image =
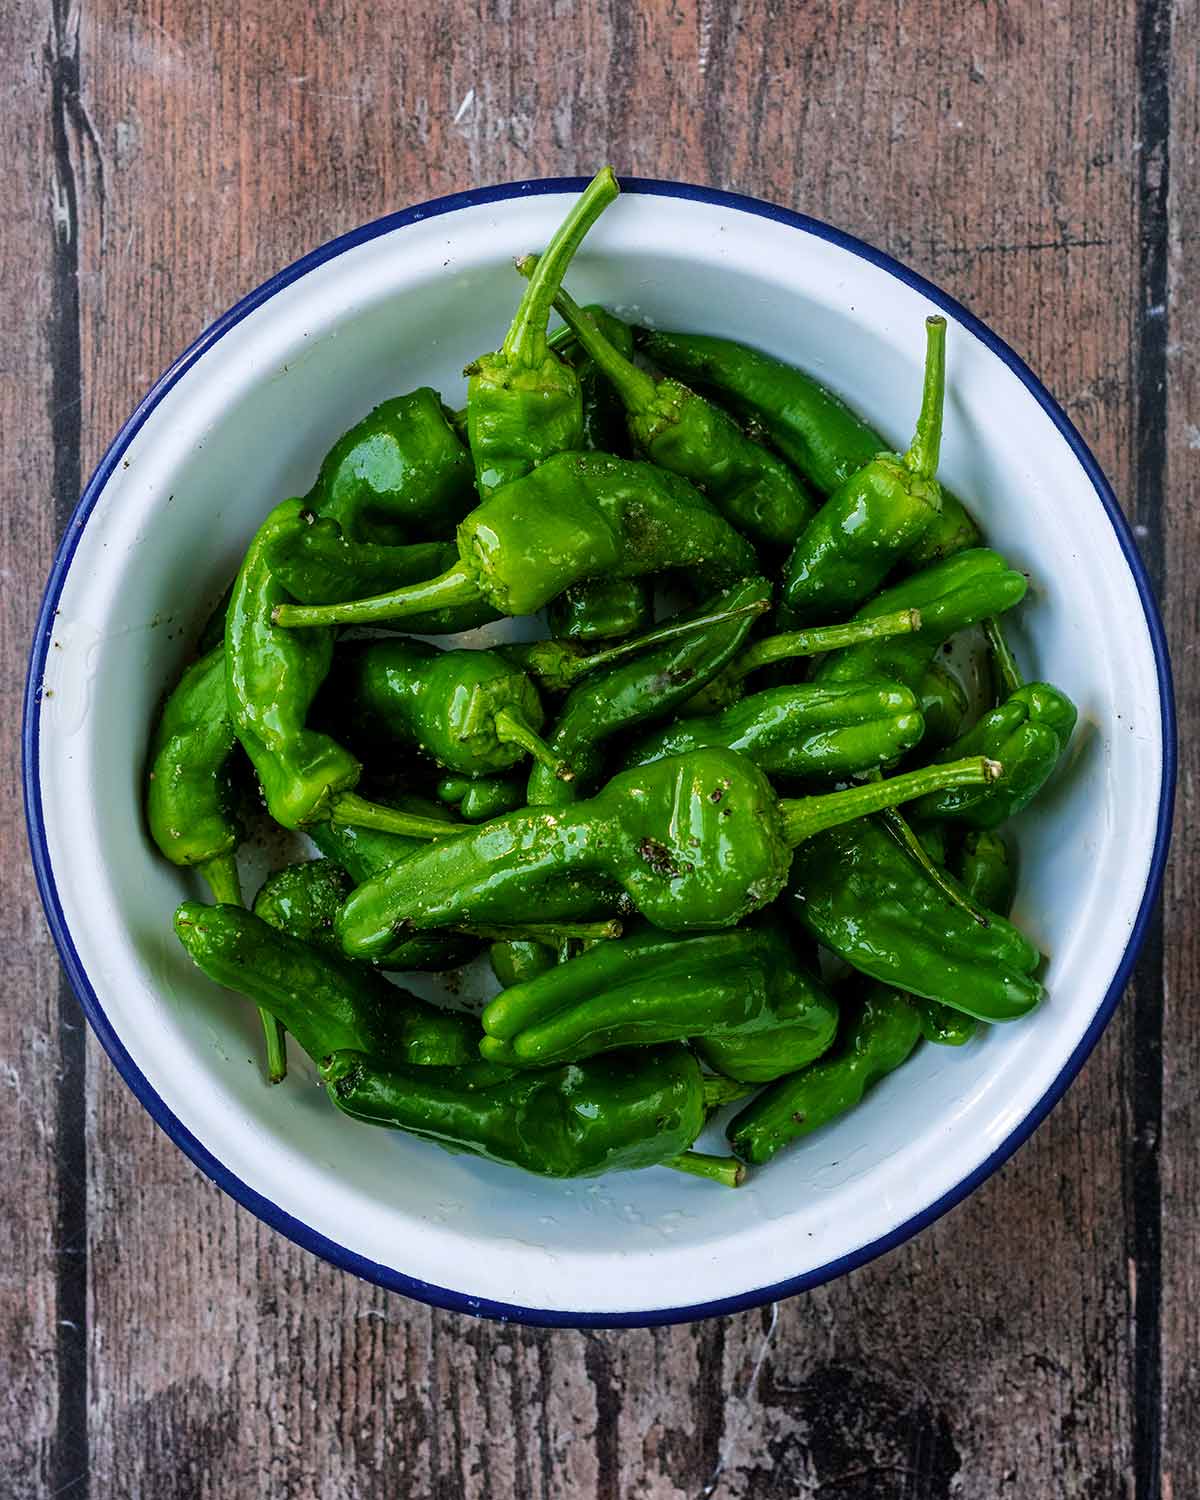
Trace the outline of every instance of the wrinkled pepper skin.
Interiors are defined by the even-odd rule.
[[[923,626],[916,632],[853,645],[830,653],[817,668],[815,680],[828,683],[884,678],[920,692],[925,673],[937,648],[959,631],[1012,607],[1023,598],[1029,584],[1024,575],[1012,569],[999,554],[985,547],[965,551],[916,573],[877,595],[856,613],[855,620],[907,609],[919,610]]]
[[[770,1081],[811,1061],[830,1045],[837,1025],[837,1006],[818,979],[801,968],[784,935],[770,926],[762,925],[699,937],[672,938],[653,931],[606,943],[507,990],[485,1008],[480,1052],[486,1059],[517,1068],[537,1068],[575,1061],[620,1048],[689,1039],[702,1059],[729,1077],[749,1082]]]
[[[720,746],[742,753],[770,776],[802,777],[852,773],[886,765],[921,742],[925,724],[912,691],[884,681],[843,684],[806,684],[773,688],[752,694],[717,714],[678,721],[638,741],[625,757],[625,767],[649,764],[662,758]]]
[[[383,1067],[359,1053],[334,1053],[320,1070],[335,1105],[360,1121],[407,1131],[451,1148],[553,1178],[581,1177],[654,1166],[688,1149],[704,1124],[703,1089],[697,1060],[682,1046],[661,1046],[600,1058],[555,1069],[519,1073],[480,1061],[469,1067],[438,1069]]]
[[[1010,922],[995,914],[985,928],[930,883],[875,819],[864,819],[822,832],[799,847],[792,867],[787,909],[815,939],[865,975],[931,999],[990,1023],[1013,1020],[1031,1011],[1042,998],[1042,986],[1033,976],[1041,958],[1035,947]]]
[[[425,387],[381,403],[340,438],[323,461],[316,482],[305,499],[311,512],[336,522],[347,537],[363,542],[406,543],[415,539],[444,537],[475,502],[472,460],[448,420],[447,411],[435,390]]]
[[[706,493],[720,512],[752,541],[778,549],[789,547],[812,514],[812,505],[804,486],[776,455],[747,437],[732,417],[672,377],[655,379],[609,342],[600,326],[561,289],[554,305],[625,405],[629,435],[635,448],[654,463],[695,483]],[[535,258],[527,257],[518,265],[523,268]]]
[[[537,733],[545,719],[539,695],[527,675],[490,650],[444,650],[413,638],[371,642],[338,652],[338,696],[340,708],[364,746],[411,747],[451,771],[470,778],[506,772],[528,758],[526,748],[503,734],[504,715],[511,715]]]
[[[953,742],[963,731],[969,706],[966,692],[956,676],[941,662],[931,661],[921,678],[918,690],[921,711],[925,721],[924,745],[929,748],[940,748]]]
[[[266,562],[288,596],[302,604],[340,603],[418,583],[447,570],[458,562],[457,546],[451,541],[397,545],[349,540],[335,521],[315,518],[306,527],[288,528],[269,540]],[[483,598],[476,598],[406,617],[403,622],[403,630],[428,635],[455,633],[473,629],[502,618]]]
[[[669,932],[729,928],[776,897],[785,883],[795,845],[826,828],[908,800],[940,784],[989,779],[998,769],[981,759],[928,769],[826,795],[779,800],[762,772],[744,756],[721,748],[667,759],[617,775],[596,796],[567,808],[526,809],[433,844],[353,892],[336,924],[346,953],[379,958],[398,938],[415,929],[500,923],[523,925],[618,908],[622,896],[653,925]],[[567,905],[590,895],[594,906]]]
[[[477,1057],[479,1022],[465,1015],[439,1009],[394,986],[367,967],[347,963],[279,930],[240,907],[184,902],[175,913],[175,933],[193,961],[216,983],[238,991],[275,1016],[315,1063],[336,1049],[352,1047],[389,1061],[424,1066],[453,1067]]]
[[[636,330],[640,348],[657,366],[713,394],[743,419],[760,423],[776,448],[814,488],[827,496],[891,446],[838,396],[804,372],[745,345],[712,336]],[[979,544],[982,533],[959,500],[943,487],[941,512],[906,559],[912,567],[922,567]]]
[[[330,737],[306,726],[309,709],[332,664],[333,634],[327,629],[285,630],[272,623],[272,611],[287,598],[266,557],[275,537],[306,527],[304,501],[292,498],[274,508],[252,540],[235,583],[226,618],[225,651],[227,701],[236,734],[253,762],[272,818],[290,830],[323,817],[336,793],[354,788],[362,769],[356,757]]]
[[[1003,762],[1006,771],[1003,787],[949,789],[921,800],[911,809],[915,818],[961,821],[977,829],[994,829],[1024,809],[1043,787],[1065,752],[1078,716],[1073,702],[1049,683],[1026,683],[939,754],[938,759],[956,759],[967,754],[986,754]]]
[[[596,780],[601,768],[600,745],[618,733],[669,714],[731,661],[745,642],[757,616],[748,612],[676,639],[625,662],[591,673],[568,692],[548,741],[552,752],[575,768],[575,780],[566,784],[545,765],[537,764],[531,769],[526,796],[530,806],[564,806],[577,799],[581,791]],[[767,607],[772,589],[763,578],[748,578],[728,589],[691,613],[697,617],[755,606]]]
[[[596,579],[570,586],[548,606],[548,623],[553,637],[583,641],[619,639],[647,628],[652,620],[652,590],[648,581],[640,578]]]
[[[592,180],[555,233],[526,289],[500,351],[481,356],[468,366],[468,433],[478,492],[484,498],[553,455],[580,448],[584,440],[580,376],[550,348],[546,329],[554,298],[569,263],[587,231],[619,191],[612,169],[606,167]]]
[[[913,441],[906,453],[881,453],[839,485],[796,539],[784,570],[783,602],[791,617],[800,621],[843,619],[861,602],[876,592],[891,570],[916,547],[942,511],[941,488],[935,477],[940,447],[944,385],[945,319],[927,318],[928,343],[923,401]]]
[[[872,1084],[907,1061],[921,1036],[917,1009],[910,996],[884,985],[873,985],[847,1020],[833,1052],[761,1092],[731,1120],[726,1133],[735,1155],[749,1164],[764,1164],[787,1144],[814,1131],[855,1107]]]
[[[150,743],[146,803],[149,830],[160,851],[175,865],[196,866],[235,852],[243,836],[234,808],[229,762],[238,741],[226,705],[224,650],[219,645],[186,669],[165,702]]]

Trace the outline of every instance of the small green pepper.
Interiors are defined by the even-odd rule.
[[[820,943],[864,974],[989,1022],[1011,1021],[1033,1009],[1042,997],[1042,985],[1032,976],[1042,960],[1035,946],[1005,918],[993,914],[984,926],[929,880],[875,819],[865,819],[829,830],[801,845],[792,865],[787,906],[798,922]]]
[[[521,807],[525,804],[525,792],[528,776],[523,771],[512,775],[494,775],[472,779],[461,776],[445,776],[438,782],[437,795],[444,803],[457,805],[458,816],[468,823],[484,821]]]
[[[652,588],[647,580],[640,578],[610,578],[591,580],[572,585],[549,604],[546,617],[553,636],[586,642],[617,639],[644,629],[651,622],[653,613]]]
[[[727,928],[776,898],[786,881],[794,847],[823,829],[920,795],[936,786],[987,779],[1000,773],[998,765],[978,760],[921,771],[827,795],[779,800],[759,768],[736,752],[714,749],[666,759],[616,775],[598,795],[567,808],[531,809],[502,817],[431,845],[358,888],[343,907],[336,926],[347,954],[378,958],[407,932],[470,923],[554,920],[567,915],[586,916],[617,904],[622,894],[654,925],[670,932]],[[584,881],[579,891],[566,889],[570,876]]]
[[[938,748],[950,744],[962,732],[969,706],[966,692],[957,677],[941,662],[931,660],[921,677],[918,692],[921,709],[926,724],[925,745],[931,748]]]
[[[689,1147],[703,1127],[705,1116],[703,1087],[698,1064],[685,1047],[668,1045],[641,1049],[539,1072],[519,1072],[480,1061],[466,1067],[430,1069],[381,1065],[360,1052],[336,1052],[322,1063],[320,1070],[334,1104],[356,1119],[429,1138],[447,1147],[551,1177],[579,1177],[665,1164]]]
[[[1003,834],[996,830],[970,830],[965,833],[958,858],[958,875],[964,889],[980,905],[1007,917],[1011,911],[1015,896],[1017,872],[1015,858]]]
[[[591,356],[581,347],[570,327],[564,325],[556,330],[548,339],[550,348],[572,366],[579,378],[583,413],[583,438],[580,446],[587,450],[621,455],[627,439],[624,409],[615,389],[600,371]],[[635,343],[632,327],[598,305],[589,305],[585,310],[613,346],[626,358],[632,358]]]
[[[321,607],[279,604],[273,620],[285,628],[374,623],[485,599],[505,615],[534,614],[575,583],[600,576],[639,577],[680,569],[703,582],[741,577],[759,571],[753,549],[688,481],[647,464],[600,454],[566,452],[546,460],[532,472],[497,489],[462,521],[458,529],[459,562],[436,578],[373,597]]]
[[[485,499],[497,489],[522,476],[554,454],[580,448],[583,441],[581,389],[578,374],[554,354],[548,345],[547,326],[555,295],[569,263],[591,225],[620,192],[611,168],[606,167],[595,177],[571,209],[543,255],[536,275],[529,282],[500,351],[480,356],[468,368],[468,433],[479,495]]]
[[[240,992],[276,1016],[315,1063],[336,1049],[352,1047],[383,1058],[423,1065],[456,1066],[478,1056],[479,1022],[465,1014],[443,1011],[398,988],[367,967],[346,962],[283,932],[240,907],[184,902],[175,913],[175,933],[193,961],[216,983]]]
[[[835,1051],[759,1093],[730,1123],[726,1134],[737,1157],[753,1165],[768,1162],[783,1146],[814,1131],[858,1105],[869,1086],[907,1060],[920,1038],[919,1015],[910,997],[885,985],[873,985],[845,1021]]]
[[[657,365],[713,394],[743,419],[759,422],[776,448],[814,488],[827,496],[891,446],[838,396],[803,371],[746,346],[711,336],[638,330],[640,347]],[[959,500],[943,486],[941,512],[905,559],[910,566],[921,567],[980,544],[981,532]]]
[[[804,684],[766,689],[710,716],[680,720],[636,742],[623,761],[626,768],[701,749],[720,746],[743,753],[770,776],[798,777],[851,774],[887,764],[920,743],[925,726],[914,695],[906,688],[880,680],[849,684]]]
[[[656,380],[613,346],[593,319],[561,288],[554,303],[581,345],[618,394],[626,409],[629,433],[635,448],[661,467],[682,475],[703,489],[723,515],[752,540],[778,549],[790,546],[812,515],[812,502],[801,483],[778,457],[746,436],[732,417],[671,377]],[[539,262],[535,255],[518,260],[518,269],[529,275]]]
[[[557,962],[554,950],[545,944],[526,940],[494,942],[489,948],[489,960],[496,979],[505,988],[527,981],[553,968]]]
[[[486,1059],[518,1068],[540,1067],[575,1061],[618,1048],[689,1039],[702,1060],[726,1075],[747,1082],[769,1081],[814,1059],[830,1045],[837,1025],[837,1007],[818,979],[800,967],[784,935],[768,924],[690,938],[668,937],[652,931],[596,946],[587,953],[503,991],[484,1010],[480,1052]]]

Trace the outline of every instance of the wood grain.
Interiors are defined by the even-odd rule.
[[[150,379],[220,310],[285,262],[333,234],[412,200],[485,181],[586,170],[607,157],[621,170],[711,182],[800,207],[896,253],[964,300],[1027,357],[1074,416],[1161,559],[1194,542],[1196,380],[1187,248],[1195,241],[1196,47],[1173,49],[1169,429],[1162,473],[1137,461],[1156,408],[1140,377],[1158,354],[1145,335],[1145,280],[1166,229],[1138,143],[1164,59],[1146,45],[1147,24],[1171,24],[1170,7],[1066,0],[1039,7],[940,0],[919,9],[869,0],[843,4],[450,0],[439,9],[221,0],[66,1],[20,20],[5,55],[41,114],[12,91],[0,116],[10,157],[27,162],[26,212],[2,221],[8,291],[27,331],[0,374],[5,430],[34,436],[42,472],[21,469],[21,499],[37,494],[33,525],[7,504],[0,645],[19,655],[52,530],[51,434],[71,352],[47,347],[47,308],[70,319],[46,199],[67,161],[77,199],[83,465],[90,466]],[[1194,1247],[1197,1042],[1190,1015],[1193,807],[1187,780],[1166,934],[1169,982],[1165,1019],[1154,961],[1063,1105],[1015,1160],[951,1216],[888,1258],[812,1295],[738,1317],[652,1333],[552,1333],[477,1323],[382,1294],[299,1252],[215,1191],[153,1127],[93,1043],[88,1054],[87,1121],[87,1476],[65,1493],[166,1497],[677,1497],[947,1500],[950,1495],[1150,1500],[1157,1494],[1160,1375],[1168,1471],[1177,1500],[1198,1493]],[[72,1421],[58,1419],[52,1222],[64,1198],[49,1122],[61,1118],[53,976],[26,882],[5,903],[5,977],[22,1004],[5,1012],[4,1055],[19,1071],[2,1123],[26,1175],[0,1290],[0,1340],[24,1356],[5,1400],[20,1494],[68,1482]],[[1194,706],[1194,592],[1167,567],[1183,706]],[[1169,1043],[1161,1142],[1155,1126],[1155,1027]],[[63,92],[78,23],[79,107]],[[61,75],[57,97],[39,67],[46,35]],[[1165,1318],[1157,1318],[1158,1258],[1165,1260]],[[1194,19],[1183,5],[1172,24],[1195,41]],[[17,837],[12,798],[0,804],[6,834]],[[69,1107],[58,1145],[73,1150]]]

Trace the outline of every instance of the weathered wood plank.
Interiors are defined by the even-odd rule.
[[[1123,494],[1131,489],[1131,322],[1136,304],[1135,14],[1132,3],[980,8],[948,0],[916,13],[863,0],[828,11],[787,4],[454,5],[392,8],[92,0],[84,14],[85,93],[107,161],[107,233],[88,203],[82,280],[86,443],[93,458],[149,379],[212,316],[281,263],[331,234],[412,199],[485,180],[585,169],[607,155],[622,169],[707,180],[797,204],[903,255],[991,319],[1065,399]],[[298,1253],[206,1186],[152,1127],[94,1048],[90,1097],[93,1481],[96,1493],[183,1494],[737,1496],[1131,1495],[1130,1331],[1121,1153],[1130,1017],[1122,1018],[1063,1107],[1013,1165],[948,1220],[883,1263],[785,1307],[691,1328],[632,1334],[550,1334],[480,1325],[383,1296]]]

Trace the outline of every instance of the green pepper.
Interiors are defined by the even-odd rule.
[[[626,410],[629,433],[635,448],[661,467],[684,476],[703,489],[723,515],[753,541],[778,549],[790,546],[812,515],[812,502],[801,483],[778,457],[746,436],[732,417],[671,377],[656,380],[613,346],[593,319],[561,288],[554,303],[581,345],[618,394]],[[518,269],[528,275],[539,262],[534,255],[518,260]]]
[[[919,1015],[910,997],[885,985],[873,985],[847,1018],[833,1052],[761,1092],[731,1120],[726,1133],[736,1156],[752,1165],[766,1163],[784,1146],[826,1124],[856,1106],[872,1083],[900,1066],[910,1056],[920,1038]]]
[[[346,536],[362,542],[404,543],[419,537],[443,537],[475,502],[472,460],[449,421],[447,411],[435,390],[425,387],[383,402],[341,436],[324,459],[314,486],[304,500],[313,514],[336,521]]]
[[[710,392],[744,419],[759,422],[776,448],[813,487],[827,496],[891,446],[838,396],[803,371],[739,343],[709,336],[638,330],[640,347],[659,367]],[[943,486],[941,513],[905,559],[911,566],[920,567],[980,544],[981,532],[959,500]]]
[[[266,550],[267,565],[288,596],[303,605],[339,603],[417,583],[453,566],[459,556],[454,542],[391,545],[348,539],[334,520],[314,518],[304,527],[289,526],[270,538]],[[412,615],[403,620],[404,630],[420,634],[448,634],[470,630],[502,618],[481,596],[466,601]]]
[[[948,745],[962,732],[968,709],[967,694],[957,677],[941,662],[931,660],[921,677],[918,692],[921,709],[926,725],[925,744],[932,748]]]
[[[945,319],[939,316],[927,318],[927,349],[922,404],[913,439],[905,453],[880,453],[841,483],[799,535],[785,565],[783,602],[794,619],[841,619],[865,599],[874,594],[892,569],[917,545],[941,512],[941,489],[935,477],[940,451],[945,379]]]
[[[763,773],[744,756],[720,748],[662,760],[618,775],[595,797],[567,808],[531,809],[508,815],[435,843],[352,892],[336,924],[346,953],[377,958],[409,931],[483,922],[519,923],[586,915],[616,906],[622,893],[652,924],[670,932],[727,928],[776,898],[786,881],[794,847],[823,829],[958,781],[983,780],[1000,773],[996,764],[978,760],[911,773],[838,793],[797,799],[777,799]],[[577,890],[567,888],[571,876],[583,882]]]
[[[980,905],[1007,917],[1011,911],[1016,891],[1016,861],[1003,834],[995,830],[969,830],[965,833],[958,858],[959,879],[967,893]]]
[[[814,679],[823,682],[843,682],[882,677],[920,692],[923,677],[938,647],[959,631],[1017,604],[1028,588],[1026,576],[1012,569],[999,554],[984,547],[962,552],[929,567],[876,595],[855,614],[855,620],[872,618],[906,608],[919,610],[922,626],[914,633],[853,645],[831,653],[818,666]]]
[[[663,1164],[687,1149],[703,1127],[705,1116],[703,1086],[697,1060],[681,1045],[641,1049],[539,1072],[519,1072],[480,1061],[465,1067],[430,1069],[381,1065],[359,1052],[335,1052],[319,1069],[334,1103],[353,1118],[429,1138],[449,1147],[550,1177],[578,1177]]]
[[[432,580],[369,598],[322,607],[280,604],[274,611],[274,622],[285,627],[375,623],[483,599],[508,616],[536,613],[574,583],[600,576],[641,577],[677,568],[703,580],[733,579],[757,572],[759,566],[752,548],[688,481],[644,463],[598,454],[567,452],[548,459],[529,474],[496,490],[460,523],[458,530],[459,563]]]
[[[526,800],[533,806],[559,806],[575,801],[582,785],[595,781],[601,768],[600,746],[614,735],[651,719],[663,717],[729,662],[742,645],[753,623],[754,611],[767,609],[771,586],[762,578],[751,578],[734,585],[693,613],[696,618],[716,621],[699,632],[677,635],[666,643],[634,658],[590,673],[568,692],[549,740],[550,752],[576,769],[576,781],[567,785],[539,765],[531,769]]]
[[[355,1048],[386,1059],[421,1065],[456,1066],[478,1056],[479,1022],[465,1014],[443,1011],[398,988],[367,967],[346,962],[280,930],[240,907],[184,902],[175,913],[175,933],[192,959],[214,982],[241,993],[276,1016],[315,1063],[336,1049]]]
[[[412,638],[361,643],[339,652],[336,700],[341,714],[352,728],[356,744],[394,748],[410,746],[449,770],[469,778],[505,772],[532,755],[552,775],[570,779],[573,773],[564,760],[549,749],[539,733],[545,716],[537,690],[527,675],[496,652],[488,650],[445,650]]]
[[[242,898],[236,855],[243,834],[234,806],[229,763],[237,742],[226,704],[224,648],[218,645],[186,669],[164,704],[150,743],[146,801],[148,826],[156,845],[172,864],[195,867],[205,879],[215,900],[240,906]],[[268,1078],[272,1083],[282,1081],[287,1069],[283,1037],[273,1015],[260,1011],[266,1045]]]
[[[765,689],[714,715],[677,721],[636,742],[622,762],[626,768],[719,745],[744,754],[770,776],[806,777],[830,774],[843,775],[886,765],[922,741],[924,723],[914,695],[907,688],[880,680],[848,684],[805,684]]]
[[[528,778],[524,772],[513,775],[493,775],[473,779],[462,776],[445,776],[437,784],[437,795],[442,802],[456,805],[459,817],[468,822],[484,821],[521,807],[525,804],[525,790]]]
[[[863,819],[843,827],[830,828],[801,845],[793,862],[787,903],[795,918],[816,940],[858,970],[874,978],[992,1023],[1013,1020],[1034,1008],[1042,997],[1042,986],[1033,976],[1041,960],[1037,949],[1017,928],[997,914],[982,925],[930,881],[875,819]]]
[[[617,639],[644,629],[652,620],[652,590],[648,581],[641,578],[591,579],[571,586],[550,603],[547,609],[548,623],[553,636],[586,642]]]
[[[494,942],[489,948],[489,960],[496,979],[505,988],[524,982],[554,967],[557,961],[554,950],[545,944],[526,940]]]
[[[625,413],[618,394],[599,369],[594,359],[581,347],[571,328],[565,325],[556,330],[548,339],[550,348],[571,365],[579,378],[583,416],[581,448],[591,451],[620,454],[626,439]],[[599,305],[589,305],[585,310],[611,344],[626,358],[632,358],[635,342],[632,327]]]
[[[517,1068],[541,1067],[580,1060],[616,1048],[690,1039],[702,1060],[727,1076],[747,1082],[766,1082],[806,1064],[827,1049],[837,1025],[837,1007],[818,979],[800,967],[784,935],[768,924],[690,938],[669,937],[653,931],[598,945],[581,956],[503,991],[484,1010],[480,1052],[486,1059]]]
[[[500,351],[481,356],[468,366],[468,433],[479,495],[486,499],[493,491],[522,476],[552,455],[580,448],[583,441],[581,389],[578,374],[555,355],[548,345],[547,326],[555,295],[569,263],[589,228],[620,192],[611,168],[606,167],[595,177],[571,209],[543,255],[537,274],[529,281]]]

